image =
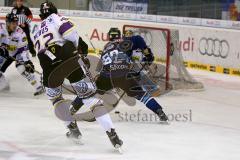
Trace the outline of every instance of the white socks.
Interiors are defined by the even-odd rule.
[[[106,114],[102,116],[96,118],[97,122],[101,125],[105,132],[107,131],[110,132],[112,131],[110,130],[115,128],[111,119],[111,118],[109,114]]]

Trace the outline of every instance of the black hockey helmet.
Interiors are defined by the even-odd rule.
[[[116,39],[121,39],[121,31],[117,28],[111,28],[108,33],[109,39],[111,41],[118,40]]]
[[[16,14],[12,13],[8,13],[6,16],[6,23],[14,22],[18,22],[18,18]]]
[[[46,19],[47,17],[54,13],[57,14],[58,12],[57,8],[56,7],[52,2],[47,1],[43,3],[40,5],[40,15],[39,15],[42,20]]]

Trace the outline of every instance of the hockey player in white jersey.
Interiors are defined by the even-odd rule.
[[[40,94],[44,92],[43,88],[41,84],[37,79],[34,73],[34,66],[29,57],[28,45],[28,41],[27,40],[26,35],[21,28],[17,26],[18,20],[17,16],[15,14],[11,13],[6,15],[6,26],[2,26],[0,29],[0,45],[1,43],[0,50],[0,83],[4,83],[0,85],[3,85],[2,89],[7,88],[8,88],[7,82],[3,74],[6,70],[11,64],[14,60],[16,63],[16,67],[18,71],[22,76],[28,80],[31,85],[35,88],[35,92],[34,94],[35,96]]]
[[[42,21],[39,27],[33,35],[32,39],[34,42],[36,51],[37,51],[41,66],[43,70],[43,83],[46,89],[46,93],[52,103],[57,109],[63,106],[68,106],[67,102],[63,97],[61,87],[64,79],[68,79],[78,96],[76,98],[71,104],[70,107],[65,107],[60,115],[65,115],[65,118],[60,118],[65,121],[68,129],[67,137],[77,141],[81,138],[81,133],[74,118],[70,118],[84,105],[86,107],[91,107],[92,112],[101,126],[103,127],[110,139],[114,147],[119,147],[122,145],[122,141],[118,137],[115,131],[113,124],[109,115],[104,111],[104,107],[102,107],[102,101],[94,96],[96,93],[96,86],[88,70],[90,64],[87,58],[88,50],[88,46],[78,34],[74,24],[68,19],[57,14],[57,9],[52,2],[43,2],[40,7],[40,17]]]

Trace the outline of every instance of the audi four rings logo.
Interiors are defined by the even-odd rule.
[[[229,41],[216,39],[210,38],[208,38],[202,37],[199,43],[199,50],[200,54],[205,55],[217,57],[226,58],[228,57],[230,50],[230,46],[228,42]]]

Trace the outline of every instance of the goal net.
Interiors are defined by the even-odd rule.
[[[202,89],[204,88],[203,84],[197,81],[187,70],[185,66],[182,54],[180,50],[179,43],[179,31],[170,29],[162,28],[157,28],[144,26],[124,25],[123,30],[123,34],[128,30],[132,31],[134,35],[138,35],[142,36],[145,40],[149,48],[151,49],[155,56],[155,63],[150,66],[147,70],[147,75],[153,82],[157,84],[162,88],[166,90],[173,89]]]

